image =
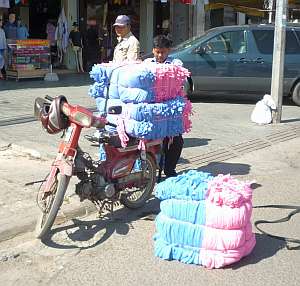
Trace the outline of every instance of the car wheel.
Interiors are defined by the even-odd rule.
[[[300,106],[300,82],[298,82],[295,86],[292,93],[292,99],[295,104],[299,106]]]
[[[187,80],[184,85],[184,90],[188,98],[191,99],[192,97],[194,88],[192,78],[190,77],[188,77]]]

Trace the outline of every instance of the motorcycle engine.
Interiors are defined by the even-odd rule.
[[[82,181],[77,184],[76,185],[75,193],[80,197],[80,201],[84,201],[86,199],[93,201],[99,201],[103,200],[107,198],[112,198],[115,194],[115,188],[114,184],[109,184],[105,181],[104,177],[98,174],[94,174],[94,175],[89,178],[89,179]]]

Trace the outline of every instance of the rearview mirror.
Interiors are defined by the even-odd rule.
[[[200,55],[202,56],[203,55],[207,53],[207,49],[206,46],[201,46],[197,48],[195,52]]]
[[[45,106],[50,106],[50,103],[46,100],[42,98],[39,97],[35,99],[34,108],[34,116],[39,120],[40,120],[41,114],[42,111]]]
[[[108,108],[108,114],[113,114],[117,115],[122,113],[122,106],[112,106]]]

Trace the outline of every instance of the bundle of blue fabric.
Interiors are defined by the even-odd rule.
[[[190,103],[184,96],[182,87],[186,79],[189,74],[187,70],[181,67],[172,65],[135,63],[124,65],[102,64],[95,65],[90,73],[91,78],[95,81],[89,90],[89,95],[96,99],[97,106],[100,113],[106,113],[108,107],[115,105],[122,105],[122,114],[118,115],[108,115],[107,120],[118,125],[122,119],[127,134],[133,137],[144,139],[159,139],[168,136],[175,136],[189,131],[191,124],[189,118],[191,111],[191,107]]]
[[[239,181],[228,175],[219,175],[215,177],[208,173],[192,170],[176,177],[169,178],[156,186],[155,195],[161,202],[160,207],[161,211],[156,218],[156,233],[154,237],[154,241],[155,255],[166,260],[176,260],[190,264],[202,265],[208,268],[219,268],[238,261],[252,251],[255,245],[255,236],[252,232],[252,227],[250,221],[252,210],[252,190],[248,182]]]

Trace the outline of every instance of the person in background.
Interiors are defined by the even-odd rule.
[[[83,68],[82,51],[83,44],[82,43],[82,36],[79,30],[79,28],[77,22],[74,22],[72,26],[72,29],[69,35],[69,40],[73,51],[75,55],[77,71],[80,72],[84,72]]]
[[[182,150],[184,142],[181,133],[177,136],[171,137],[166,137],[163,142],[164,160],[163,164],[164,170],[166,177],[173,177],[177,175],[176,170],[176,166],[180,157]],[[153,47],[152,51],[154,56],[153,58],[149,58],[144,60],[144,64],[148,62],[162,64],[172,64],[182,66],[183,64],[181,60],[168,56],[171,50],[172,42],[167,35],[159,35],[154,38],[153,43]]]
[[[51,60],[51,64],[55,64],[55,61],[57,57],[57,49],[55,37],[56,27],[54,24],[56,22],[53,20],[48,20],[46,27],[47,40],[49,41],[50,47]]]
[[[4,29],[6,37],[6,39],[11,40],[9,39],[16,40],[17,38],[17,32],[16,15],[14,13],[10,13],[12,14],[9,14],[9,21],[5,24]]]
[[[17,24],[17,39],[19,40],[23,40],[28,38],[29,36],[28,30],[26,26],[22,23],[21,19],[18,19]]]
[[[101,56],[100,58],[101,52],[100,45],[99,32],[97,28],[97,23],[95,19],[89,19],[87,25],[88,23],[88,27],[84,38],[84,44],[85,52],[87,63],[87,70],[89,71],[92,69],[93,65],[99,63],[101,60]]]
[[[0,79],[4,79],[6,78],[5,61],[5,52],[7,48],[6,36],[4,31],[2,27],[3,27],[3,20],[4,19],[0,18]]]
[[[129,61],[135,61],[140,59],[140,46],[139,42],[136,37],[132,34],[131,30],[130,21],[129,17],[125,15],[119,15],[116,19],[113,25],[115,29],[116,34],[118,38],[118,43],[115,48],[113,56],[113,62],[119,63]]]

